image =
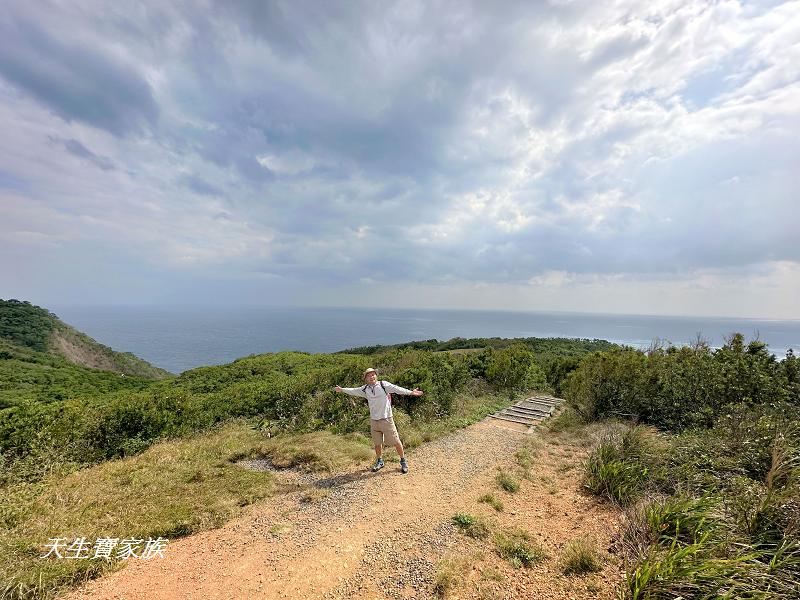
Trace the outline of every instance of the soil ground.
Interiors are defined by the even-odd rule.
[[[249,507],[244,514],[221,528],[169,542],[163,558],[132,560],[122,569],[91,582],[69,595],[69,599],[132,599],[331,598],[366,599],[436,597],[435,582],[444,565],[451,565],[453,586],[446,592],[448,598],[551,598],[556,599],[614,598],[622,573],[620,562],[611,552],[618,525],[619,511],[583,493],[580,484],[580,464],[588,451],[581,440],[534,432],[530,434],[489,419],[409,452],[410,473],[402,475],[395,461],[376,474],[365,468],[318,476],[279,471],[278,477],[296,490]],[[515,568],[495,554],[491,535],[485,540],[468,539],[450,521],[457,511],[486,517],[495,531],[508,527],[524,527],[549,558],[530,568]],[[603,557],[603,571],[580,576],[563,576],[561,558],[566,543],[577,538],[589,539]],[[515,495],[500,490],[495,482],[498,467],[519,471],[514,452],[532,442],[538,446],[529,475]],[[501,513],[476,500],[485,493],[492,493],[505,504]]]

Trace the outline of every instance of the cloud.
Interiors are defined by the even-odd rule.
[[[113,162],[108,158],[97,155],[87,148],[80,142],[74,139],[63,139],[56,136],[50,136],[49,140],[61,145],[71,154],[85,160],[101,169],[105,171],[113,170],[115,168]]]
[[[63,29],[58,33],[44,30],[27,15],[12,12],[0,22],[0,37],[3,41],[0,53],[0,75],[41,102],[67,121],[75,120],[87,123],[119,135],[124,135],[154,123],[158,115],[158,108],[149,85],[131,65],[107,52],[107,48],[90,46],[81,40],[81,32],[71,32]]]
[[[23,211],[0,230],[7,239],[30,243],[53,222],[99,244],[126,244],[126,260],[160,268],[202,276],[262,274],[321,287],[364,278],[426,286],[526,286],[533,282],[555,291],[595,277],[603,281],[702,280],[707,272],[740,273],[755,265],[800,263],[795,215],[800,129],[800,3],[670,0],[646,4],[622,0],[613,3],[509,2],[500,10],[487,3],[322,4],[309,2],[150,3],[145,10],[94,10],[94,5],[14,5],[0,21],[0,126],[9,133],[0,143],[0,184],[34,205],[48,208],[39,221]],[[71,236],[57,243],[77,244]]]
[[[197,194],[209,196],[221,196],[222,192],[219,188],[207,182],[199,176],[191,174],[193,175],[186,175],[181,178],[181,183]]]

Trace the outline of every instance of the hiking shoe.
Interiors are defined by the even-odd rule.
[[[405,474],[406,473],[408,473],[408,464],[406,459],[405,457],[400,459],[400,464],[401,472]]]
[[[379,470],[384,467],[384,462],[382,458],[377,458],[371,470],[374,472],[380,471]]]

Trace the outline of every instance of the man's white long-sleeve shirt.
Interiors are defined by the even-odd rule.
[[[372,385],[368,384],[357,388],[342,388],[342,391],[352,396],[367,398],[369,407],[371,420],[376,420],[390,418],[392,417],[392,409],[388,394],[393,393],[403,395],[411,395],[412,391],[386,381],[380,381]]]

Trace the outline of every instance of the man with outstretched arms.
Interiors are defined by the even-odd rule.
[[[370,368],[364,372],[365,386],[353,388],[343,388],[337,385],[334,390],[354,396],[366,398],[369,406],[371,425],[371,431],[376,459],[371,471],[376,472],[383,467],[382,450],[384,443],[394,445],[400,458],[401,473],[408,473],[408,464],[404,454],[404,450],[396,429],[393,419],[390,394],[420,396],[424,393],[417,388],[409,390],[386,381],[378,381],[378,375],[376,369]]]

